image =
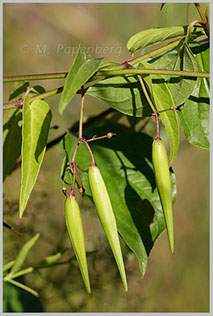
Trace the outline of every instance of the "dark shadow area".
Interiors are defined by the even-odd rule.
[[[135,76],[126,76],[124,79],[122,76],[122,80],[124,80],[125,79],[126,83],[105,83],[105,82],[108,78],[101,81],[101,83],[97,83],[92,87],[101,89],[103,95],[104,95],[104,91],[109,88],[124,89],[129,89],[130,92],[132,96],[132,105],[133,107],[131,115],[135,116],[150,116],[152,112],[139,82],[138,78]],[[141,108],[137,108],[136,103],[136,91],[137,89],[140,96],[141,102],[142,105]],[[129,79],[133,77],[137,81],[133,82]],[[117,109],[123,110],[119,108],[121,107],[113,107]],[[109,101],[113,102],[113,99]],[[89,91],[88,94],[90,95]]]
[[[3,312],[7,313],[10,312],[43,312],[43,307],[41,302],[39,298],[36,297],[30,293],[20,288],[8,283],[4,283],[3,292],[3,302],[4,308]],[[25,281],[24,277],[20,277],[16,279],[16,281],[25,285]]]
[[[23,85],[22,85],[14,91],[11,94],[9,98],[9,101],[13,100],[14,101],[18,99],[23,95],[24,95],[24,94],[29,86],[29,82],[24,82]],[[36,90],[29,93],[31,94],[40,94],[45,92],[45,90],[42,86],[36,85],[38,86],[34,86],[33,89]]]
[[[3,132],[7,130],[8,130],[8,132],[4,141],[3,150],[3,181],[4,181],[6,177],[13,169],[15,165],[16,161],[19,157],[21,153],[21,128],[19,125],[19,121],[23,120],[22,119],[22,115],[19,110],[18,108],[3,127]]]
[[[197,103],[205,103],[209,105],[209,98],[201,97],[190,96],[189,99],[190,100]]]
[[[131,214],[131,216],[136,227],[140,235],[142,240],[148,256],[153,246],[153,243],[151,234],[150,229],[150,225],[153,221],[155,213],[153,208],[149,201],[145,199],[143,201],[134,189],[128,184],[127,185],[125,189],[125,197],[126,203]]]
[[[151,185],[153,191],[156,186],[153,171],[148,162],[151,162],[151,155],[153,139],[146,134],[140,133],[133,133],[130,128],[120,124],[111,124],[110,120],[105,120],[104,124],[99,128],[90,130],[85,133],[87,138],[90,138],[94,135],[104,135],[110,131],[117,134],[116,136],[109,140],[107,139],[99,141],[96,141],[96,145],[90,144],[94,153],[99,151],[99,145],[114,150],[121,163],[121,168],[125,171],[126,185],[124,190],[125,200],[133,221],[143,242],[146,251],[148,256],[153,246],[153,243],[150,229],[150,225],[153,221],[155,213],[153,207],[147,199],[142,200],[138,193],[133,188],[128,181],[128,177],[127,175],[128,169],[125,165],[119,154],[120,151],[133,165],[135,170],[140,171],[147,179]]]
[[[84,135],[87,139],[91,138],[95,135],[101,136],[102,135],[106,135],[109,131],[116,134],[113,138],[109,139],[100,140],[96,141],[94,146],[91,142],[91,147],[94,152],[98,149],[97,145],[102,147],[109,148],[115,151],[121,151],[125,156],[135,167],[135,169],[143,173],[151,185],[154,191],[155,185],[155,181],[153,172],[149,165],[146,161],[152,161],[152,146],[153,138],[146,134],[140,133],[135,133],[130,130],[130,128],[120,124],[111,124],[110,120],[104,120],[102,124],[99,128],[87,130]]]
[[[14,101],[16,100],[14,99],[19,99],[21,94],[22,96],[26,91],[29,86],[29,82],[24,82],[26,83],[22,83],[24,84],[19,87],[19,88],[12,92],[9,98],[9,101],[13,100]]]
[[[193,53],[196,54],[203,52],[208,49],[209,49],[209,39],[206,39],[205,37],[205,39],[198,42],[196,41],[192,42],[192,45],[190,45],[190,47]],[[197,44],[196,46],[191,46],[194,44],[194,45]]]

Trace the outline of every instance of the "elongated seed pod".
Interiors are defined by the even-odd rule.
[[[72,246],[76,256],[80,269],[86,289],[90,295],[91,291],[88,271],[87,264],[85,246],[83,227],[79,207],[74,196],[68,195],[68,196],[65,203],[65,213],[66,225]]]
[[[153,143],[152,150],[152,160],[154,168],[155,177],[157,189],[159,194],[164,214],[166,224],[169,243],[170,249],[173,254],[174,250],[174,241],[173,224],[172,201],[172,188],[170,175],[169,168],[167,153],[163,143],[161,139],[155,139]]]
[[[117,264],[125,290],[126,292],[128,289],[125,270],[123,260],[117,228],[116,222],[111,203],[105,184],[100,172],[99,167],[91,165],[88,170],[89,180],[90,187],[92,195],[99,217],[103,228],[105,232],[109,242]]]

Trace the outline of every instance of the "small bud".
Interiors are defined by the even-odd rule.
[[[84,196],[85,190],[82,186],[79,190],[79,193],[82,195],[80,196]]]
[[[177,105],[176,110],[181,111],[183,108],[183,104],[182,104],[178,106]]]
[[[67,196],[67,195],[66,192],[67,194],[67,189],[64,187],[63,186],[62,191],[65,196]]]
[[[107,134],[107,138],[111,138],[115,135],[117,134],[109,132]]]

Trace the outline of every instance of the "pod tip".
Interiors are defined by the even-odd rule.
[[[90,284],[84,286],[86,286],[87,293],[90,294],[91,294],[91,291]]]

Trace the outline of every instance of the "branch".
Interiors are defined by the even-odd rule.
[[[136,69],[107,70],[98,71],[96,75],[92,77],[94,80],[103,77],[119,76],[128,75],[139,75],[144,74],[151,75],[149,74],[167,75],[171,75],[189,77],[198,77],[209,78],[211,74],[204,72],[200,72],[184,71],[174,70],[156,69],[152,69],[134,68]]]
[[[28,81],[36,80],[53,79],[62,79],[66,78],[67,74],[67,72],[61,72],[59,73],[51,73],[37,74],[25,75],[9,76],[3,77],[3,82],[5,83],[10,82],[27,80]],[[185,40],[185,36],[179,39],[161,47],[154,50],[141,56],[131,59],[127,60],[130,64],[134,65],[140,62],[149,58],[154,57],[158,55],[179,45],[184,38]],[[121,69],[125,69],[125,63],[121,64],[111,68],[111,70]],[[205,34],[205,33],[200,31],[195,33],[197,36],[201,36]],[[94,76],[88,81],[93,81]],[[99,71],[98,70],[97,75],[99,75]]]

